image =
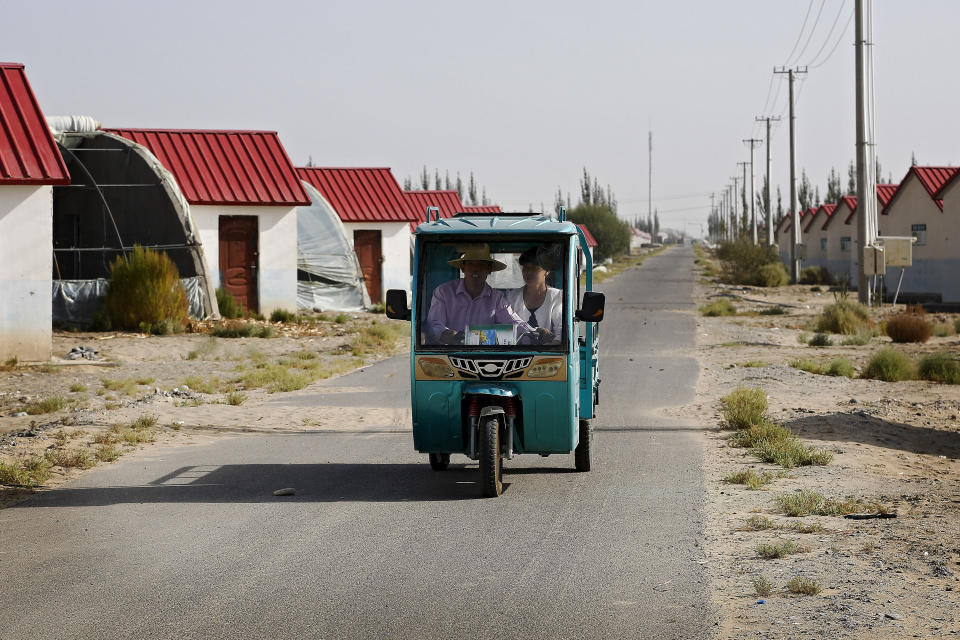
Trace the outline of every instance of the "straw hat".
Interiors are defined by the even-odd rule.
[[[468,246],[463,248],[463,252],[458,258],[448,261],[448,265],[461,269],[464,261],[485,261],[490,263],[492,272],[506,269],[506,264],[491,258],[489,245],[485,244],[479,244]]]

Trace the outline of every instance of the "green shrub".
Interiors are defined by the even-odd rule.
[[[918,376],[920,379],[933,381],[948,384],[960,384],[960,363],[952,353],[946,352],[941,352],[924,356],[920,360],[918,366]]]
[[[700,307],[699,310],[702,315],[708,317],[731,316],[736,314],[736,308],[728,299],[721,299]]]
[[[819,332],[826,332],[849,335],[855,334],[859,331],[870,326],[869,310],[862,304],[842,298],[825,307],[815,320],[815,329]]]
[[[272,325],[261,325],[254,322],[246,322],[233,320],[219,325],[213,328],[212,335],[216,337],[227,338],[242,338],[246,337],[261,338],[270,338],[276,336],[276,331]]]
[[[721,279],[726,283],[758,286],[778,286],[785,283],[788,279],[777,254],[776,246],[757,245],[745,240],[720,244],[717,250],[717,255],[722,265]],[[763,271],[765,265],[780,265],[779,270],[773,268]]]
[[[33,456],[20,462],[6,463],[0,461],[0,485],[11,485],[29,487],[35,487],[43,485],[50,478],[52,464],[44,456]]]
[[[789,283],[789,276],[783,264],[779,262],[767,264],[760,267],[758,286],[771,287],[776,287],[783,286]]]
[[[38,415],[55,412],[62,409],[67,405],[67,401],[63,396],[55,395],[35,402],[29,403],[24,407],[24,411],[30,415]]]
[[[799,281],[800,284],[816,285],[823,284],[829,285],[832,284],[832,278],[828,270],[823,267],[810,266],[802,268]]]
[[[926,343],[932,335],[932,325],[925,317],[925,313],[921,308],[917,307],[894,315],[886,320],[886,334],[896,343]]]
[[[812,360],[798,360],[790,363],[791,367],[810,373],[817,374],[824,374],[824,367],[819,363]]]
[[[119,256],[110,264],[110,277],[108,291],[101,305],[112,327],[119,329],[135,329],[161,332],[169,330],[182,330],[187,320],[188,301],[180,281],[178,270],[172,260],[164,253],[137,246],[128,254]]]
[[[280,308],[272,310],[270,317],[271,322],[275,322],[292,323],[297,321],[297,317],[296,314],[285,309],[278,309]]]
[[[801,595],[816,595],[820,593],[822,589],[816,580],[804,577],[797,576],[790,579],[785,586],[790,593]]]
[[[580,204],[567,211],[567,219],[572,222],[585,224],[599,245],[594,249],[594,264],[599,264],[609,257],[615,257],[627,251],[632,235],[628,224],[619,218],[610,206],[602,204]]]
[[[237,302],[233,295],[222,287],[215,290],[216,298],[221,317],[228,319],[236,319],[241,317],[243,313],[241,306]]]
[[[765,420],[764,415],[768,407],[766,394],[761,388],[751,388],[739,387],[721,399],[724,415],[729,426],[735,429],[743,429],[760,424]]]
[[[737,447],[748,448],[752,448],[761,442],[777,442],[796,438],[788,428],[764,418],[758,423],[738,430],[731,435],[729,439],[731,445]]]
[[[759,311],[759,315],[769,316],[776,315],[786,315],[787,311],[784,307],[780,306],[775,306],[763,309]]]
[[[826,375],[852,378],[855,374],[855,370],[853,364],[846,358],[841,357],[833,360],[828,366],[826,371]]]
[[[780,494],[774,497],[774,501],[781,513],[791,517],[799,517],[811,515],[828,516],[843,515],[856,512],[864,506],[856,500],[841,500],[830,499],[815,491],[805,489],[791,494]]]
[[[894,382],[915,379],[916,371],[912,362],[905,354],[890,348],[885,348],[874,354],[869,361],[863,373],[864,378],[881,380],[889,382]]]
[[[853,334],[845,337],[841,340],[840,344],[844,346],[861,346],[870,343],[874,335],[874,330],[864,327]]]
[[[774,463],[786,468],[791,468],[799,466],[822,465],[829,464],[834,457],[828,452],[803,445],[792,433],[790,438],[775,441],[767,440],[761,440],[752,448],[751,453],[764,462]]]
[[[821,347],[832,346],[833,343],[831,338],[827,334],[823,333],[817,333],[810,340],[808,344],[813,347]]]
[[[334,318],[334,322],[338,324],[344,324],[348,322],[349,318],[350,317],[345,314],[341,313]]]
[[[947,337],[954,334],[954,330],[953,326],[948,323],[944,322],[940,322],[933,325],[932,330],[932,335],[936,337]]]
[[[771,544],[764,543],[760,544],[756,547],[756,551],[759,558],[766,559],[774,559],[784,557],[788,555],[810,551],[809,548],[790,540],[783,541]]]

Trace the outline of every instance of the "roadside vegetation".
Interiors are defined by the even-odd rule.
[[[134,330],[161,335],[183,332],[187,321],[188,302],[176,266],[166,253],[138,246],[127,254],[118,256],[110,265],[109,287],[95,322],[103,330],[117,329]]]
[[[788,429],[772,420],[767,414],[768,407],[766,394],[762,389],[739,387],[720,400],[727,425],[736,431],[728,438],[731,446],[751,449],[751,453],[762,462],[774,463],[784,468],[814,465],[826,465],[832,461],[833,456],[828,452],[803,445],[799,438]]]
[[[774,246],[755,245],[746,239],[720,244],[715,254],[721,263],[720,280],[729,284],[769,287],[783,286],[789,282],[789,277],[778,255]]]

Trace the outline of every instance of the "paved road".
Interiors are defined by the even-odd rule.
[[[476,465],[454,464],[446,474],[433,473],[412,447],[409,433],[398,433],[395,424],[358,424],[352,431],[275,436],[239,436],[190,447],[158,448],[91,472],[67,486],[0,513],[0,638],[583,638],[709,638],[714,625],[698,541],[702,524],[701,448],[696,429],[650,415],[656,407],[690,401],[697,373],[696,362],[670,352],[693,344],[695,322],[691,311],[692,255],[688,249],[674,249],[607,284],[608,310],[602,329],[603,381],[593,473],[574,474],[572,456],[520,457],[507,463],[505,495],[496,500],[478,500]],[[404,407],[405,363],[400,357],[330,383],[321,401],[330,406]],[[296,486],[297,496],[276,499],[273,489]]]

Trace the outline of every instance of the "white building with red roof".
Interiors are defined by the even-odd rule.
[[[300,178],[318,190],[341,219],[358,258],[371,300],[382,303],[387,289],[411,290],[411,225],[425,220],[425,213],[416,213],[389,168],[349,168],[301,167],[296,170]]]
[[[957,205],[958,193],[955,185],[960,169],[956,167],[937,167],[911,166],[895,193],[883,209],[879,218],[879,236],[912,236],[917,239],[912,249],[913,266],[905,268],[901,289],[904,294],[936,294],[945,302],[960,302],[960,245],[956,244],[960,236],[960,209]],[[887,278],[899,277],[899,269],[894,268],[895,274],[887,274]],[[952,208],[944,206],[948,200]]]
[[[47,126],[43,113],[28,81],[22,63],[0,63],[0,257],[0,295],[0,361],[14,358],[27,361],[49,360],[51,353],[52,319],[51,288],[53,268],[52,254],[53,236],[53,185],[69,185],[70,177],[57,146]]]
[[[246,309],[268,315],[275,309],[297,310],[297,207],[310,201],[275,131],[148,129],[116,128],[105,131],[133,141],[147,148],[174,177],[190,208],[190,213],[203,247],[209,273],[214,283],[230,292]]]
[[[812,214],[807,216],[807,220],[803,225],[803,240],[807,248],[804,266],[811,266],[827,268],[828,243],[829,239],[826,233],[825,226],[830,220],[836,208],[837,204],[821,204]]]
[[[591,261],[593,262],[594,254],[594,250],[598,245],[598,243],[586,225],[581,223],[577,223],[577,227],[581,230],[587,243],[588,249],[591,257]]]
[[[857,210],[857,196],[843,196],[838,202],[835,210],[823,227],[827,246],[826,267],[837,283],[845,282],[854,289],[857,285],[858,254],[856,249],[858,245]],[[876,184],[878,213],[888,203],[897,189],[897,184]]]

